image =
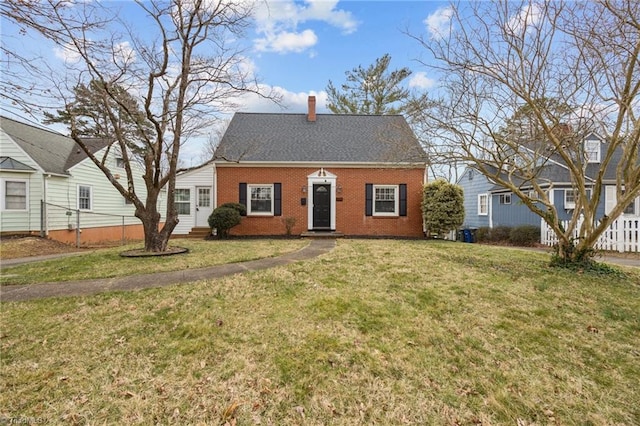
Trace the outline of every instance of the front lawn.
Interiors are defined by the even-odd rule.
[[[74,424],[174,424],[303,425],[419,424],[440,425],[505,424],[514,425],[553,424],[632,425],[640,418],[640,271],[629,268],[624,275],[595,275],[548,268],[549,255],[481,245],[426,241],[340,240],[333,251],[318,258],[268,270],[159,289],[84,297],[1,304],[0,416]]]
[[[176,255],[128,258],[119,255],[124,252],[142,247],[140,243],[104,249],[99,249],[83,255],[25,264],[7,268],[3,272],[0,281],[2,285],[29,284],[46,282],[69,281],[118,277],[132,275],[200,268],[217,265],[253,260],[266,257],[275,256],[298,250],[307,245],[308,241],[299,239],[211,240],[189,239],[174,239],[170,245],[187,248],[190,252]]]

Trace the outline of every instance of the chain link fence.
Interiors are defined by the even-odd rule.
[[[41,215],[40,234],[43,238],[48,235],[49,231],[53,231],[66,230],[70,232],[75,232],[75,243],[76,247],[80,247],[82,243],[82,229],[105,228],[110,228],[121,227],[120,242],[123,246],[126,242],[127,227],[134,225],[140,225],[140,220],[133,215],[121,215],[80,210],[41,201]]]

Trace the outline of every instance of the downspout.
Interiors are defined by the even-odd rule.
[[[42,193],[43,193],[43,205],[41,209],[41,237],[47,237],[48,235],[47,207],[48,197],[48,179],[52,176],[49,174],[44,174]]]

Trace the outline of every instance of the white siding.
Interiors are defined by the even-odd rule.
[[[3,187],[0,191],[0,196],[4,198],[4,179],[9,179],[26,180],[28,187],[28,207],[26,212],[22,211],[17,212],[5,211],[1,211],[0,232],[15,232],[40,231],[40,200],[42,199],[43,185],[43,178],[39,167],[5,132],[0,129],[0,152],[2,156],[10,157],[27,165],[37,171],[29,173],[25,172],[0,171],[0,179]]]
[[[92,190],[91,211],[80,211],[80,228],[118,225],[122,225],[124,220],[125,225],[141,223],[134,215],[135,209],[133,204],[126,204],[124,198],[105,176],[101,170],[88,158],[70,169],[71,176],[66,186],[56,186],[54,191],[52,182],[50,182],[48,197],[49,203],[63,206],[73,210],[78,209],[78,186],[90,186]],[[106,163],[114,175],[119,174],[119,180],[123,186],[127,187],[126,175],[124,169],[116,168],[116,155],[115,150],[111,150]],[[137,164],[131,163],[134,168],[134,182],[137,196],[143,200],[146,196],[146,189],[142,177],[142,171],[138,169]],[[58,229],[67,228],[68,224],[49,223],[49,229]],[[100,158],[101,152],[96,155]]]
[[[195,215],[196,209],[195,205],[196,199],[196,186],[207,186],[212,187],[215,193],[214,180],[215,168],[214,164],[199,169],[179,175],[176,180],[176,188],[181,188],[190,189],[191,199],[191,214],[187,216],[183,215],[179,216],[179,222],[174,231],[174,235],[185,235],[189,233],[194,226],[195,222]],[[217,198],[213,192],[212,197],[213,201]]]

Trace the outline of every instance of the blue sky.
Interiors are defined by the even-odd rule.
[[[438,81],[417,59],[428,61],[426,50],[415,40],[403,33],[405,31],[428,38],[440,29],[448,27],[447,3],[432,1],[405,1],[267,0],[258,2],[254,24],[246,33],[246,66],[256,74],[266,89],[275,89],[281,96],[284,110],[272,103],[253,97],[243,97],[237,110],[261,112],[306,112],[308,95],[316,95],[318,113],[327,112],[325,89],[330,79],[338,87],[345,79],[345,72],[361,65],[366,68],[386,53],[392,56],[390,70],[407,66],[413,73],[406,83],[418,91],[434,91]],[[19,34],[10,23],[3,21],[0,29],[4,46],[21,51],[36,51],[54,67],[57,60],[60,64],[69,57],[61,49],[29,36]],[[117,1],[102,1],[102,5],[121,9],[121,15],[130,21],[144,22],[135,15],[141,11],[133,2]],[[199,149],[194,147],[185,152],[185,160],[192,163]],[[20,115],[3,106],[2,114],[12,116]]]

